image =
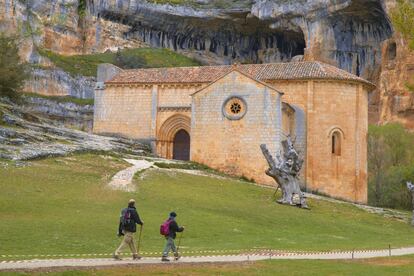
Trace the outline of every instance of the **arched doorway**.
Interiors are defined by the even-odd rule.
[[[173,142],[173,159],[180,160],[184,160],[186,161],[190,159],[190,136],[187,131],[186,131],[182,129],[175,134]]]
[[[164,158],[170,159],[189,160],[190,158],[190,135],[191,121],[190,117],[181,114],[177,114],[168,118],[162,125],[158,131],[157,138],[157,155]],[[181,155],[178,151],[185,152]]]

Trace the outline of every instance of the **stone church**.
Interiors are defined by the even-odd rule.
[[[294,139],[296,147],[305,160],[301,177],[305,189],[356,202],[367,202],[367,150],[368,94],[374,87],[370,82],[333,66],[318,62],[293,62],[286,63],[144,69],[122,70],[110,64],[101,64],[98,69],[98,82],[95,93],[94,132],[102,134],[115,134],[141,140],[150,144],[155,154],[164,158],[195,161],[232,175],[242,176],[264,185],[275,185],[274,180],[266,175],[267,163],[260,150],[260,144],[265,144],[275,156],[281,149],[281,142],[289,135]]]

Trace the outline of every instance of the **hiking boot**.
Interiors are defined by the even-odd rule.
[[[161,260],[161,261],[165,262],[169,262],[170,261],[168,257],[164,257],[164,255]]]
[[[114,254],[112,255],[113,259],[118,260],[122,260],[122,258],[118,255]]]
[[[138,255],[133,255],[133,260],[140,260],[142,257]]]
[[[182,256],[177,253],[175,253],[174,256],[176,261],[178,261],[181,257]]]

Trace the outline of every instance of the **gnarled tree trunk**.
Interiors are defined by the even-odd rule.
[[[275,160],[267,148],[263,143],[260,147],[269,165],[269,169],[266,170],[266,174],[274,179],[282,190],[282,198],[277,202],[283,204],[296,205],[302,208],[308,208],[305,197],[300,188],[300,183],[298,178],[299,172],[302,166],[303,162],[294,148],[290,137],[282,143],[284,150],[283,156],[278,155]],[[299,197],[300,201],[297,205],[294,203],[293,198],[295,194]]]

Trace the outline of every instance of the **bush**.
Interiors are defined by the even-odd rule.
[[[174,162],[155,162],[154,165],[160,168],[171,169],[175,169],[194,170],[210,170],[210,168],[202,164],[201,164],[194,162],[172,163]]]
[[[138,56],[131,52],[121,52],[118,48],[115,59],[115,65],[121,68],[126,69],[134,69],[146,67],[146,60],[142,56]]]
[[[411,196],[406,187],[406,181],[414,181],[414,135],[405,130],[400,124],[389,124],[382,126],[370,126],[368,140],[368,173],[369,177],[368,200],[370,205],[393,208],[411,209]]]
[[[18,54],[17,40],[13,37],[7,36],[1,33],[0,34],[0,96],[7,97],[13,100],[15,100],[19,98],[21,90],[28,75],[27,67],[26,64],[22,63]]]
[[[391,12],[391,18],[394,28],[401,33],[404,38],[408,40],[410,48],[414,49],[414,0],[397,0],[397,4],[395,8]]]

